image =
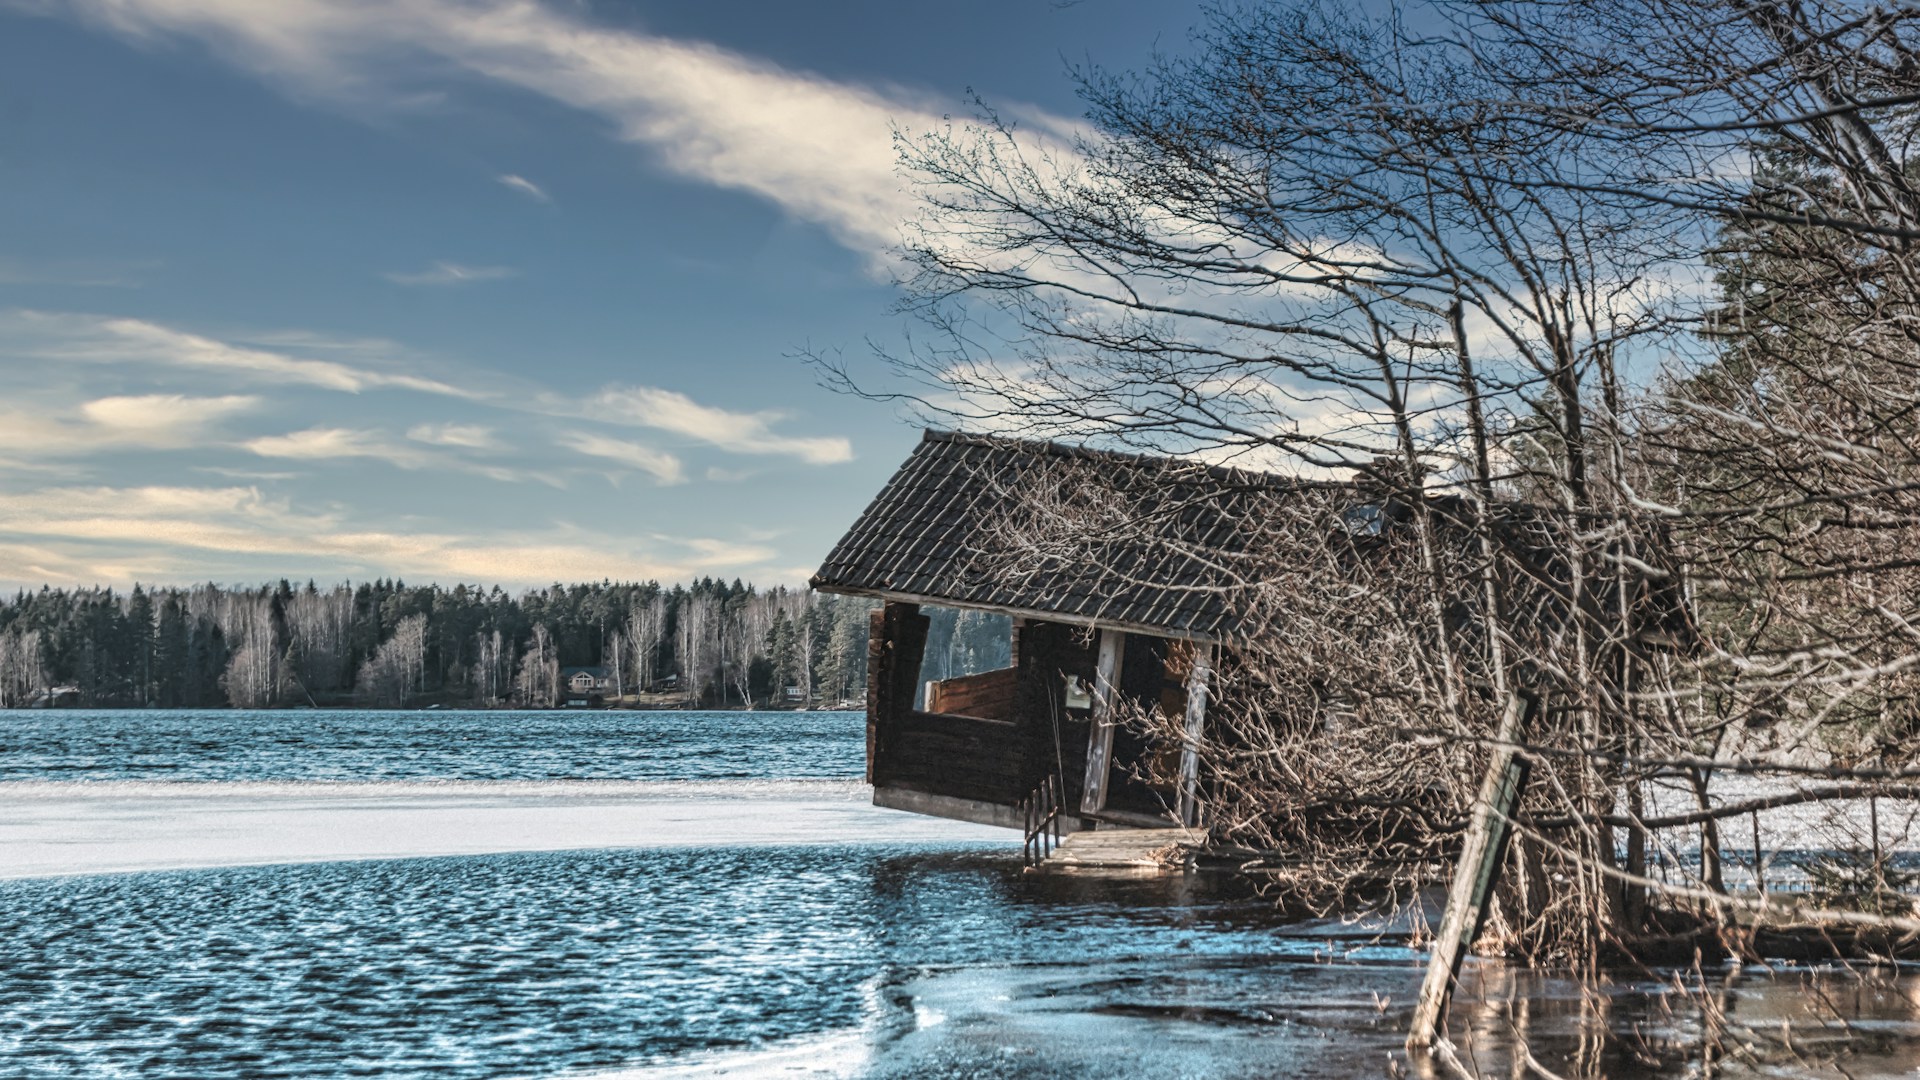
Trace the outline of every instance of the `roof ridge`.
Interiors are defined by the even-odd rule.
[[[1354,486],[1351,482],[1331,480],[1309,480],[1240,466],[1226,465],[1173,455],[1113,450],[1029,437],[957,431],[930,427],[922,430],[922,443],[945,442],[1012,449],[1037,454],[1157,467],[1196,466],[1214,477],[1243,482],[1254,482],[1266,487],[1294,490],[1346,488]]]

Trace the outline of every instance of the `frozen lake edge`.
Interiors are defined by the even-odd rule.
[[[0,879],[211,867],[594,849],[846,843],[1018,843],[1013,832],[874,808],[866,785],[853,781],[631,781],[534,782],[288,783],[0,782]]]

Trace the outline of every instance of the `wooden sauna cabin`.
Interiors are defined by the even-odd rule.
[[[1156,707],[1183,721],[1190,741],[1204,736],[1210,667],[1229,618],[1217,597],[1194,586],[1193,562],[1157,545],[1134,542],[1086,566],[1010,574],[995,556],[1020,501],[1035,487],[1090,476],[1144,513],[1152,503],[1182,503],[1168,518],[1180,535],[1231,548],[1235,515],[1290,481],[1235,470],[1030,441],[930,431],[827,558],[810,583],[819,590],[884,600],[870,618],[867,769],[876,805],[1012,828],[1023,827],[1021,803],[1055,776],[1069,832],[1100,822],[1145,827],[1195,824],[1197,764],[1189,746],[1155,746],[1112,718],[1123,703]],[[1011,667],[923,684],[921,673],[929,623],[923,604],[998,613],[1012,618]],[[1150,784],[1135,778],[1146,773],[1168,779]]]
[[[1309,482],[1176,459],[1105,452],[1040,442],[930,431],[829,555],[811,582],[815,589],[880,599],[870,627],[866,771],[877,805],[995,825],[1023,828],[1023,803],[1044,785],[1059,792],[1068,831],[1105,823],[1142,827],[1197,826],[1198,763],[1193,748],[1208,738],[1207,709],[1223,705],[1208,687],[1220,653],[1241,637],[1221,586],[1235,564],[1263,565],[1261,521],[1321,521],[1344,537],[1349,565],[1391,556],[1393,538],[1412,513],[1362,470],[1351,482]],[[1518,504],[1498,504],[1491,522],[1505,554],[1507,596],[1546,635],[1566,624],[1574,595],[1554,538],[1555,519]],[[1012,618],[1010,667],[931,683],[921,677],[929,626],[925,604],[998,613]],[[1576,595],[1597,614],[1631,610],[1638,625],[1631,648],[1688,650],[1694,637],[1675,573],[1658,572]],[[1460,567],[1478,565],[1477,547],[1463,528],[1467,506],[1458,496],[1428,495],[1445,561]],[[1480,633],[1478,577],[1450,574],[1463,591],[1441,599],[1449,623],[1469,642]],[[1114,717],[1153,707],[1181,726],[1175,745],[1154,745]],[[1665,563],[1658,537],[1638,557]]]

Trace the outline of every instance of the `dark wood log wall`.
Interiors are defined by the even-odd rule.
[[[894,723],[886,757],[885,782],[893,787],[1005,806],[1014,805],[1031,790],[1024,783],[1027,755],[1015,722],[906,710]]]
[[[869,672],[867,723],[868,744],[867,781],[875,785],[888,784],[897,749],[896,742],[900,721],[912,708],[930,620],[913,604],[890,602],[870,615]]]
[[[1072,674],[1091,687],[1096,661],[1095,639],[1084,629],[1032,620],[1016,624],[1014,647],[1015,671],[950,681],[979,696],[936,694],[933,702],[955,712],[920,711],[912,709],[929,621],[913,604],[889,603],[870,618],[868,717],[868,782],[878,785],[1003,805],[1016,804],[1056,770],[1062,776],[1066,806],[1078,806],[1084,775],[1091,716],[1087,709],[1069,709],[1065,702],[1065,679]]]

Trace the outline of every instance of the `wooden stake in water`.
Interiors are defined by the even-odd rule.
[[[1512,815],[1518,807],[1530,766],[1514,747],[1529,723],[1536,705],[1532,698],[1517,693],[1510,695],[1495,737],[1495,748],[1480,789],[1449,893],[1448,902],[1428,965],[1407,1042],[1409,1049],[1427,1049],[1436,1041],[1465,952],[1479,934],[1504,858],[1505,844],[1512,830]]]

